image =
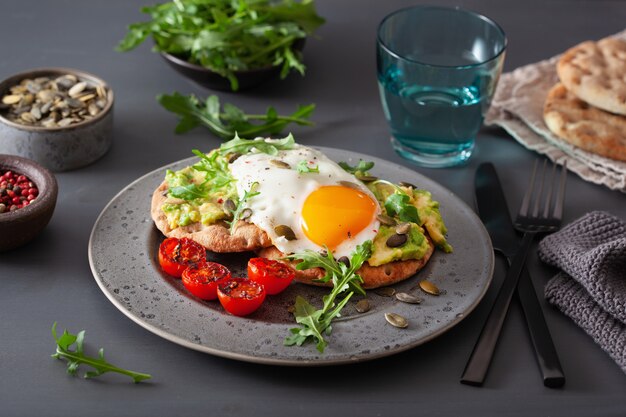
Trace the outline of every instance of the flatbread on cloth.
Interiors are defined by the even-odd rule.
[[[544,105],[544,120],[549,129],[559,138],[586,151],[610,158],[621,161],[626,161],[626,116],[616,115],[591,106],[577,97],[562,84],[557,83],[549,92]]]
[[[617,114],[626,115],[626,41],[614,38],[606,38],[599,41],[586,41],[568,50],[562,55],[557,64],[557,73],[561,81],[569,91],[584,101],[603,110]]]

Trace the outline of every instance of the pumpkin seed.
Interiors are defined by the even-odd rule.
[[[21,120],[30,124],[36,122],[36,120],[34,116],[29,112],[22,112],[20,116]]]
[[[237,206],[233,200],[231,199],[227,199],[224,203],[224,208],[225,206],[226,210],[232,213],[232,212],[236,211],[237,207]]]
[[[357,302],[355,307],[358,313],[364,313],[370,310],[371,308],[370,304],[368,299],[362,299]]]
[[[400,235],[404,235],[408,234],[411,229],[411,224],[407,222],[399,224],[395,229],[395,232]]]
[[[377,219],[379,220],[381,224],[389,226],[395,226],[397,223],[395,219],[387,215],[381,213],[377,215]]]
[[[343,256],[338,259],[338,262],[342,263],[348,267],[349,269],[350,265],[350,261],[348,257],[347,256]]]
[[[251,209],[250,208],[246,208],[242,210],[242,211],[239,218],[242,220],[246,220],[251,217],[252,213],[253,213]]]
[[[361,190],[362,190],[361,186],[353,182],[349,181],[345,181],[341,180],[343,181],[339,181],[339,184],[345,187],[355,189],[360,191]]]
[[[440,292],[439,288],[434,284],[428,281],[424,280],[419,282],[419,285],[422,290],[427,293],[433,295],[437,296],[441,293]]]
[[[378,178],[379,177],[368,175],[367,175],[357,172],[355,175],[356,178],[363,182],[372,182],[377,180]]]
[[[275,159],[271,159],[269,162],[275,166],[285,169],[290,169],[291,167],[289,164],[283,161]]]
[[[408,326],[408,320],[402,316],[398,314],[394,313],[385,313],[385,318],[388,323],[395,327],[400,328],[407,328]]]
[[[297,239],[294,232],[289,226],[285,225],[279,225],[274,228],[275,233],[279,236],[285,237],[284,238],[289,241],[296,240],[298,240]]]
[[[398,185],[402,185],[401,186],[415,189],[417,188],[414,184],[407,182],[402,181],[398,183],[400,184]]]
[[[394,288],[390,287],[382,287],[374,290],[374,292],[378,295],[385,297],[391,297],[395,295],[396,291]]]
[[[71,118],[66,117],[58,121],[58,126],[63,127],[69,126],[69,125],[73,123],[73,119]]]
[[[387,239],[386,244],[388,247],[392,248],[399,247],[403,245],[407,242],[408,239],[406,234],[399,234],[395,233],[397,234],[392,235]]]
[[[422,301],[422,299],[414,295],[403,292],[400,292],[395,294],[396,299],[397,299],[402,302],[412,304],[420,304]]]

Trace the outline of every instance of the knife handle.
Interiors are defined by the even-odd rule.
[[[530,232],[526,232],[523,237],[522,242],[509,268],[490,312],[484,325],[461,378],[461,383],[478,386],[483,384],[488,369],[505,319],[514,293],[520,277],[530,245],[534,239],[535,233]]]
[[[562,387],[565,382],[565,378],[549,329],[545,320],[541,306],[538,300],[537,294],[533,286],[528,270],[525,267],[517,287],[517,293],[520,300],[536,355],[537,360],[541,371],[544,384],[546,387],[555,388]]]

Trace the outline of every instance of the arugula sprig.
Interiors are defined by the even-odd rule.
[[[420,220],[417,208],[410,202],[411,198],[402,188],[395,184],[385,180],[376,180],[370,184],[370,187],[374,192],[377,198],[384,202],[384,206],[388,216],[396,217],[403,222],[410,222],[420,224]],[[376,191],[379,184],[381,184],[393,190],[389,195],[383,198],[381,193]]]
[[[301,260],[295,268],[299,270],[320,267],[324,269],[327,274],[318,281],[323,282],[332,281],[333,287],[330,293],[323,297],[323,305],[322,309],[317,309],[301,296],[296,297],[294,314],[296,321],[302,326],[290,329],[290,334],[284,341],[285,345],[290,346],[295,345],[300,346],[306,342],[315,340],[317,350],[322,354],[328,344],[323,335],[330,335],[332,329],[331,322],[336,317],[340,316],[340,312],[350,299],[354,293],[365,294],[365,292],[361,287],[362,279],[356,272],[371,255],[373,243],[369,240],[358,246],[350,259],[349,266],[335,260],[331,252],[327,251],[326,257],[312,250],[308,250],[288,256],[287,259],[296,260]],[[336,302],[337,297],[349,291],[340,301]]]
[[[280,133],[291,123],[306,126],[314,125],[308,119],[315,109],[315,104],[299,106],[295,112],[287,116],[278,114],[276,110],[270,106],[264,114],[247,114],[241,109],[227,102],[221,107],[218,96],[211,95],[203,101],[192,94],[186,96],[174,91],[172,95],[161,94],[156,98],[163,107],[179,116],[179,121],[175,129],[176,134],[181,134],[199,126],[205,126],[215,135],[224,139],[230,139],[237,133],[239,137],[251,139],[264,134],[273,135]]]
[[[231,153],[240,154],[245,154],[256,151],[274,156],[281,150],[289,150],[295,148],[295,140],[292,134],[289,135],[281,139],[270,139],[259,137],[252,139],[246,139],[242,138],[236,133],[235,137],[231,140],[221,145],[218,152],[223,155],[226,155]]]
[[[347,172],[352,174],[356,176],[362,176],[369,175],[369,171],[373,168],[375,164],[373,161],[369,161],[359,160],[359,162],[354,166],[349,165],[347,162],[343,161],[339,162],[339,166]]]
[[[154,50],[173,54],[191,63],[200,65],[229,79],[233,92],[239,88],[235,71],[275,66],[281,67],[281,77],[285,78],[292,69],[304,75],[305,68],[297,45],[326,21],[317,14],[313,0],[294,1],[290,0],[175,0],[140,9],[144,13],[150,15],[151,21],[134,23],[129,26],[127,35],[118,45],[116,49],[123,52],[133,50],[151,36],[155,44]]]
[[[107,362],[104,358],[104,351],[102,347],[99,351],[97,358],[86,356],[84,352],[84,343],[85,331],[83,330],[74,335],[65,330],[59,338],[56,332],[57,323],[55,322],[52,327],[52,335],[57,344],[56,351],[51,357],[58,359],[65,359],[67,362],[67,372],[73,376],[77,375],[80,364],[92,367],[94,371],[87,371],[84,375],[85,378],[90,378],[97,377],[108,372],[113,372],[126,375],[132,378],[135,383],[151,378],[150,374],[135,372],[117,367]],[[72,345],[76,348],[72,351]]]

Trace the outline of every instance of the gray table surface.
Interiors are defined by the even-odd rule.
[[[626,416],[626,376],[590,338],[563,315],[544,302],[543,307],[567,376],[567,383],[563,389],[546,389],[541,382],[518,302],[512,305],[485,387],[479,388],[460,385],[459,378],[496,291],[492,287],[479,307],[459,325],[433,341],[393,357],[349,366],[302,369],[267,366],[233,361],[189,350],[160,338],[129,320],[106,299],[92,277],[87,258],[88,240],[93,223],[106,203],[129,182],[160,166],[189,156],[192,148],[210,149],[220,142],[201,128],[183,136],[173,135],[175,118],[157,105],[156,94],[170,92],[209,94],[173,72],[147,44],[126,55],[113,51],[129,23],[144,19],[139,10],[145,1],[3,0],[0,20],[0,79],[31,67],[66,66],[93,72],[108,81],[116,93],[114,146],[99,162],[80,170],[57,174],[60,190],[56,211],[45,232],[28,246],[0,255],[0,414],[5,416],[124,415],[309,416],[352,414],[363,416],[403,415],[464,416]],[[318,0],[318,10],[328,21],[306,47],[307,75],[269,84],[245,94],[220,93],[221,99],[258,112],[270,104],[288,112],[299,103],[316,102],[315,127],[293,129],[300,143],[361,151],[410,167],[391,150],[375,80],[375,32],[378,21],[387,13],[415,1]],[[499,22],[508,34],[509,45],[505,71],[549,57],[583,40],[603,37],[625,28],[626,2],[614,0],[582,1],[549,1],[445,0],[436,3],[459,5],[484,13]],[[491,161],[496,164],[511,209],[519,206],[528,171],[538,155],[526,149],[502,131],[486,129],[479,134],[475,154],[467,166],[439,170],[414,168],[449,188],[468,204],[473,204],[473,175],[480,162]],[[154,374],[151,382],[134,385],[125,378],[111,375],[93,381],[66,376],[63,364],[50,358],[54,345],[49,332],[53,321],[73,331],[87,328],[87,348],[93,351],[104,345],[110,362]],[[565,223],[593,210],[607,210],[626,219],[625,194],[583,181],[572,173],[568,176]],[[538,290],[556,271],[540,262],[534,250],[529,257],[529,269]],[[498,260],[495,271],[497,283],[505,266]]]

